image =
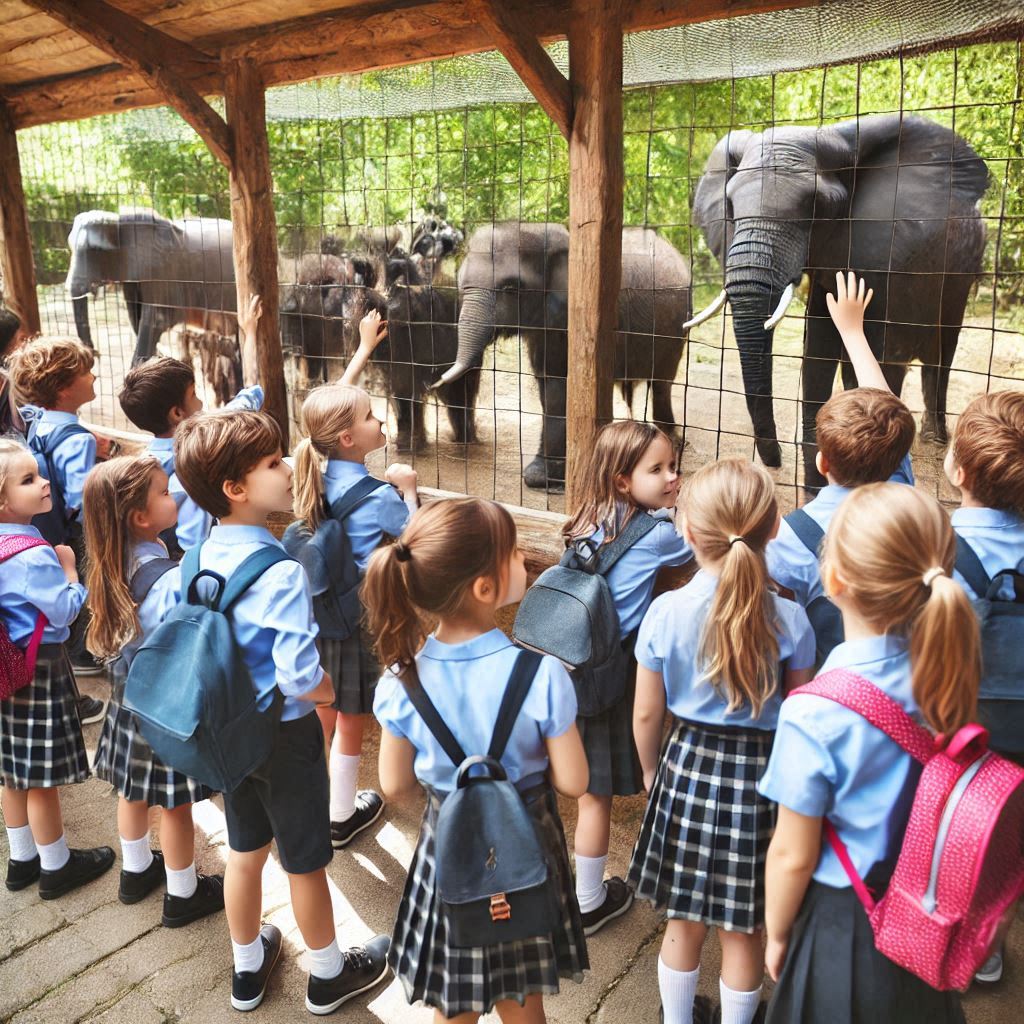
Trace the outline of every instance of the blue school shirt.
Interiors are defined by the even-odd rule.
[[[33,548],[18,554],[0,564],[0,616],[12,641],[22,647],[26,646],[34,629],[38,613],[42,612],[48,620],[41,643],[60,643],[67,640],[71,625],[78,616],[87,595],[86,588],[80,583],[68,583],[53,547],[47,545]],[[40,538],[41,534],[34,526],[0,522],[0,534],[25,535]]]
[[[620,620],[621,638],[626,638],[638,628],[650,605],[658,571],[663,567],[680,566],[693,559],[693,553],[676,529],[672,512],[666,508],[654,511],[634,514],[648,514],[657,520],[657,525],[628,550],[605,576]],[[604,535],[600,528],[591,535],[591,539],[600,545]]]
[[[318,631],[314,620],[308,577],[299,562],[289,560],[272,566],[233,606],[231,618],[235,639],[250,670],[261,711],[270,708],[275,686],[285,695],[282,721],[297,719],[314,710],[315,704],[300,697],[316,688],[324,674],[315,641]],[[227,579],[245,559],[265,545],[282,546],[264,526],[216,525],[200,550],[200,568],[211,570]]]
[[[365,498],[346,520],[345,526],[359,573],[364,574],[370,556],[386,534],[395,537],[401,534],[411,517],[409,508],[393,486],[385,485]],[[330,459],[323,477],[328,504],[332,504],[345,494],[360,478],[370,475],[364,463],[335,459]]]
[[[921,766],[890,738],[853,711],[819,696],[801,695],[783,701],[770,761],[758,788],[765,797],[802,815],[828,818],[849,851],[850,858],[863,879],[877,862],[894,863],[902,842]],[[912,696],[910,659],[906,639],[886,635],[845,642],[834,648],[820,671],[844,667],[870,680],[920,721],[920,714]],[[822,851],[813,879],[835,888],[849,888],[850,881],[827,841],[823,840]]]
[[[468,756],[487,752],[504,691],[519,651],[502,631],[494,629],[461,644],[445,644],[430,636],[415,660],[421,685]],[[500,760],[513,783],[547,770],[549,762],[544,740],[563,735],[576,721],[577,706],[574,685],[563,665],[551,656],[544,656]],[[414,708],[400,680],[389,670],[380,678],[374,697],[374,713],[380,724],[396,737],[407,739],[415,749],[414,771],[420,782],[447,793],[455,787],[456,768]]]
[[[96,439],[90,432],[75,434],[65,439],[52,454],[52,462],[58,479],[50,483],[61,491],[66,508],[70,511],[81,509],[85,478],[96,462]],[[39,409],[30,405],[21,410],[26,419],[34,420],[36,424],[36,433],[41,439],[62,424],[81,422],[79,416],[74,413]]]
[[[987,508],[959,508],[952,512],[951,519],[954,531],[968,543],[978,556],[986,573],[991,577],[1003,569],[1015,569],[1024,563],[1024,520],[1010,512]],[[954,572],[954,577],[972,598],[985,596],[977,595],[958,572]],[[1005,580],[1003,585],[1011,591],[1005,595],[1008,600],[1013,600],[1012,588]]]
[[[154,631],[181,600],[181,565],[176,565],[155,581],[138,608],[140,634],[124,647],[121,654],[121,668],[127,672],[135,655],[145,639]],[[137,542],[131,549],[127,575],[128,580],[144,564],[158,558],[167,559],[168,553],[162,542]]]
[[[758,717],[754,718],[748,703],[729,713],[728,702],[702,674],[697,663],[702,634],[718,584],[718,578],[702,569],[685,587],[661,595],[653,602],[641,625],[636,650],[637,663],[663,676],[668,708],[677,717],[705,724],[771,730],[775,728],[782,697],[778,692],[765,702]],[[778,621],[779,661],[796,670],[814,667],[815,639],[806,612],[795,603],[772,593],[772,599]]]
[[[797,601],[805,607],[823,593],[818,555],[809,551],[790,526],[783,519],[776,537],[767,544],[766,559],[769,574],[778,584],[793,591]],[[829,484],[802,508],[826,533],[834,513],[854,489],[833,483]],[[914,484],[911,458],[908,453],[888,482]]]

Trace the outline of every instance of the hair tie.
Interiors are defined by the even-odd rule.
[[[925,587],[930,589],[935,579],[939,576],[945,576],[946,574],[945,570],[941,566],[937,566],[930,569],[923,574],[922,579],[923,584]]]
[[[401,562],[408,562],[412,557],[412,553],[407,544],[399,540],[395,542],[394,546],[397,560]]]
[[[741,542],[746,543],[745,537],[738,535],[729,535],[728,539],[730,548],[737,542]]]

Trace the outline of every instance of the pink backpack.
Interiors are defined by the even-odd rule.
[[[976,723],[961,728],[941,750],[940,740],[906,713],[902,706],[869,681],[846,670],[832,670],[791,692],[828,698],[861,715],[924,765],[894,874],[884,895],[877,902],[855,870],[844,844],[826,819],[823,830],[867,913],[879,952],[938,990],[965,989],[990,952],[1001,920],[1024,891],[1024,769],[987,750],[988,731]]]
[[[12,642],[5,625],[0,621],[0,700],[8,699],[15,693],[29,684],[34,676],[37,654],[47,619],[41,612],[37,618],[28,646],[24,651]],[[0,534],[0,563],[30,548],[47,545],[46,541],[40,537],[16,534]]]

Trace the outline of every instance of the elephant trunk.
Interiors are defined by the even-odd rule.
[[[82,342],[90,348],[94,348],[91,336],[91,330],[89,318],[89,294],[73,295],[72,300],[74,319],[78,336]]]
[[[772,396],[772,348],[774,327],[766,327],[766,322],[772,318],[788,285],[799,278],[806,257],[807,233],[797,225],[752,219],[739,222],[727,256],[725,288],[733,315],[734,330],[740,359],[747,405],[755,433],[755,445],[763,464],[775,468],[781,466],[781,451],[778,443]]]
[[[481,361],[484,348],[494,339],[495,329],[496,295],[494,290],[482,288],[467,288],[461,298],[458,327],[458,343],[455,363],[430,387],[437,388],[460,378]]]

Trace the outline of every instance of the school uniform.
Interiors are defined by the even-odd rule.
[[[619,617],[622,642],[629,643],[639,627],[650,604],[658,572],[662,567],[683,565],[694,557],[692,551],[676,530],[672,514],[668,509],[645,513],[657,519],[657,525],[628,550],[605,576]],[[635,663],[631,658],[626,690],[622,700],[602,714],[578,718],[577,723],[587,756],[590,772],[588,792],[598,795],[632,795],[643,791],[642,772],[633,737],[632,718],[635,690]],[[590,536],[599,545],[603,539],[603,531],[599,529]]]
[[[730,713],[725,699],[701,673],[698,657],[703,632],[718,585],[718,578],[701,569],[685,588],[662,595],[653,603],[641,626],[636,653],[639,664],[663,676],[667,706],[675,721],[661,757],[627,878],[638,896],[667,911],[668,916],[750,933],[764,921],[764,863],[775,820],[774,805],[757,795],[757,783],[768,761],[782,697],[778,691],[765,702],[757,718],[748,703]],[[772,593],[779,650],[780,688],[784,669],[800,670],[813,666],[815,651],[813,632],[804,610],[797,604]]]
[[[288,560],[271,566],[233,606],[230,617],[235,640],[250,671],[259,709],[265,713],[277,713],[274,707],[280,690],[280,726],[271,757],[233,792],[223,796],[230,848],[238,852],[256,851],[275,839],[280,863],[287,873],[307,873],[326,866],[332,858],[328,806],[328,784],[322,732],[313,702],[301,698],[317,687],[323,675],[315,640],[317,635],[308,580],[299,562]],[[200,567],[228,579],[247,557],[266,545],[281,545],[264,526],[216,525],[200,550]]]
[[[121,655],[112,665],[112,695],[97,745],[94,766],[95,775],[108,783],[129,802],[144,802],[149,806],[171,809],[208,798],[214,791],[166,765],[156,756],[142,734],[137,717],[123,705],[125,683],[132,660],[146,637],[150,635],[181,599],[181,569],[176,565],[156,580],[138,608],[141,633],[124,648]],[[143,542],[133,546],[127,573],[129,579],[143,565],[155,559],[167,559],[167,552],[162,543]]]
[[[89,777],[88,761],[77,707],[74,677],[64,644],[88,594],[82,584],[68,582],[52,547],[40,546],[22,552],[0,564],[0,616],[14,644],[26,648],[40,612],[48,619],[39,645],[34,680],[10,698],[0,702],[0,783],[15,789],[48,788],[82,781]],[[39,531],[31,525],[0,523],[0,533],[40,537]]]
[[[769,542],[766,548],[766,560],[769,574],[776,583],[792,591],[798,603],[805,607],[824,593],[820,572],[819,554],[810,551],[783,518],[776,537]],[[820,490],[817,496],[801,508],[826,533],[835,512],[852,492],[854,488],[829,483]],[[908,452],[888,482],[914,485],[911,457]]]
[[[558,890],[561,918],[550,935],[478,948],[450,947],[436,889],[435,837],[438,811],[445,796],[455,788],[456,769],[412,704],[402,683],[390,671],[383,674],[375,693],[374,712],[383,727],[415,747],[414,773],[427,791],[427,804],[393,933],[388,962],[402,982],[409,1002],[422,1001],[448,1017],[466,1012],[487,1013],[501,1000],[514,999],[522,1003],[528,994],[557,994],[561,977],[579,981],[590,963],[555,795],[545,777],[549,764],[544,740],[565,734],[576,718],[575,687],[562,665],[552,657],[543,657],[501,760],[510,780],[517,785],[533,818]],[[466,753],[487,750],[504,690],[519,652],[500,630],[494,629],[464,643],[449,645],[430,636],[416,660],[420,683]]]
[[[986,574],[991,578],[1002,570],[1010,569],[1024,572],[1024,519],[1011,512],[984,507],[980,508],[959,508],[953,511],[951,520],[955,533],[970,545],[981,562]],[[954,571],[954,577],[972,598],[985,597],[976,593],[959,572]],[[1012,590],[1012,585],[1004,580],[1004,586]],[[1014,599],[1012,592],[1005,595],[1008,600]]]
[[[382,671],[373,654],[372,640],[364,629],[345,640],[318,638],[322,665],[334,683],[336,698],[332,706],[338,711],[348,714],[368,714],[373,711],[374,691]],[[403,531],[411,516],[410,509],[394,487],[386,484],[368,495],[346,518],[344,526],[360,576],[364,574],[371,555],[385,537],[397,537]],[[364,463],[331,458],[327,464],[324,476],[325,495],[329,506],[342,498],[357,481],[370,474]]]
[[[921,768],[903,749],[853,711],[819,696],[801,695],[783,702],[771,758],[759,787],[762,795],[797,813],[812,817],[827,817],[846,846],[857,873],[878,893],[885,889],[900,850]],[[768,1012],[769,1022],[831,1022],[845,1024],[868,1020],[897,1020],[904,1024],[952,1024],[963,1020],[957,993],[939,993],[876,951],[869,921],[834,851],[823,841],[821,855],[794,927],[785,963]],[[821,672],[843,667],[868,679],[920,721],[920,714],[912,695],[911,669],[907,640],[896,636],[877,636],[842,643],[831,652]]]
[[[89,432],[74,433],[61,442],[51,456],[58,479],[51,484],[60,490],[63,497],[65,508],[69,511],[81,509],[85,480],[96,461],[97,446],[95,437]],[[66,424],[80,422],[80,417],[75,413],[42,409],[27,405],[22,411],[27,418],[34,421],[36,435],[42,439],[57,428]]]

